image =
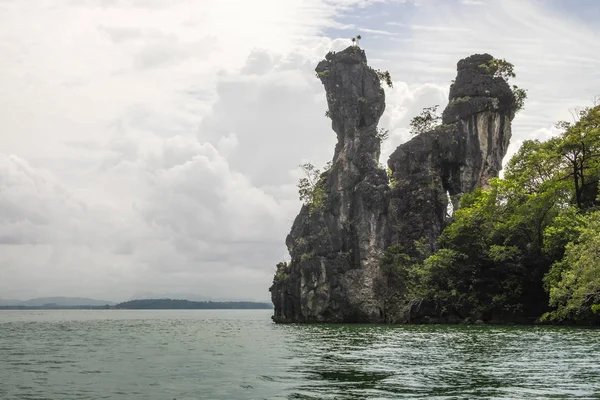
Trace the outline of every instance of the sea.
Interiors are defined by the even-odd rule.
[[[36,400],[133,399],[174,400],[209,399],[596,399],[600,399],[600,329],[540,326],[461,326],[307,325],[277,325],[270,320],[272,310],[45,310],[37,311],[0,311],[0,400]]]

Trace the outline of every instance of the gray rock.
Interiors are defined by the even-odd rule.
[[[388,166],[392,170],[393,180],[397,182],[392,191],[390,219],[393,230],[392,243],[401,243],[410,251],[415,241],[424,238],[432,250],[436,249],[436,240],[449,220],[447,214],[449,199],[455,211],[462,195],[480,187],[487,188],[490,179],[498,176],[511,136],[511,122],[514,117],[515,98],[508,84],[501,77],[494,77],[480,66],[493,58],[490,54],[471,56],[458,62],[458,75],[450,90],[449,103],[443,113],[443,125],[431,131],[420,134],[408,142],[399,146],[389,159]]]
[[[377,124],[385,108],[385,95],[377,75],[368,65],[364,52],[357,47],[350,47],[341,52],[330,53],[318,64],[316,71],[325,88],[332,126],[338,138],[331,169],[323,174],[326,197],[322,208],[303,206],[286,240],[292,262],[286,267],[285,278],[274,282],[270,290],[275,308],[274,320],[278,322],[378,322],[382,320],[382,301],[377,294],[376,285],[381,279],[379,260],[386,245],[388,198],[389,189],[386,171],[379,168],[380,140],[377,136]]]

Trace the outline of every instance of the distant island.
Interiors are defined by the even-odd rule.
[[[9,306],[12,307],[20,306],[29,307],[57,307],[55,306],[64,307],[98,306],[104,307],[105,305],[112,306],[116,305],[116,302],[110,301],[79,297],[72,297],[57,296],[53,297],[40,297],[27,300],[5,299],[0,298],[0,308]]]
[[[48,303],[50,304],[29,306],[27,305],[8,305],[0,306],[0,311],[5,310],[102,310],[115,309],[115,305],[109,305],[107,304],[102,306],[92,305],[77,305],[73,306],[56,304]]]
[[[269,303],[254,302],[242,301],[221,302],[205,301],[195,301],[166,299],[143,299],[139,300],[133,300],[117,304],[114,308],[119,309],[271,309],[274,307]]]
[[[14,304],[4,304],[0,303],[0,310],[58,310],[81,309],[89,310],[116,309],[138,310],[175,309],[271,309],[274,307],[269,303],[242,301],[194,301],[174,299],[137,299],[116,304],[112,302],[106,302],[106,304],[98,304],[98,300],[93,304],[73,304],[73,302],[48,302],[44,303],[36,302],[21,302]],[[90,300],[85,303],[92,303]]]

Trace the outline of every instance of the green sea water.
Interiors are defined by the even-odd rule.
[[[234,310],[96,311],[74,310],[70,311],[0,311],[0,399],[54,399],[58,400],[123,399],[183,400],[188,399],[447,399],[600,398],[600,330],[558,327],[426,326],[304,325],[275,325],[270,320],[271,310]]]

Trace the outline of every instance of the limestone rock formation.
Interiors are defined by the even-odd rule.
[[[286,241],[291,257],[290,266],[281,264],[271,289],[275,311],[274,320],[278,322],[355,322],[362,321],[377,322],[382,320],[382,305],[375,286],[380,279],[379,259],[386,245],[388,197],[389,188],[386,172],[378,167],[381,141],[377,134],[377,125],[385,107],[385,95],[376,72],[368,66],[364,51],[352,46],[339,53],[330,53],[318,64],[316,71],[326,90],[329,115],[338,140],[330,169],[322,175],[321,182],[325,195],[322,204],[304,205],[295,220]]]
[[[421,134],[397,148],[387,161],[393,177],[389,185],[386,172],[378,167],[381,141],[376,127],[385,107],[385,97],[377,73],[368,66],[364,52],[354,45],[339,53],[329,53],[315,69],[325,88],[332,126],[338,138],[330,170],[322,174],[319,184],[324,194],[321,202],[303,206],[286,240],[291,258],[290,264],[280,263],[270,291],[275,308],[273,319],[278,322],[397,322],[396,310],[389,310],[390,287],[379,265],[384,251],[389,245],[402,244],[408,253],[415,252],[415,241],[436,249],[436,240],[448,221],[447,210],[449,198],[457,208],[460,196],[479,187],[486,187],[490,178],[498,176],[511,136],[511,124],[515,111],[515,98],[508,84],[501,77],[495,77],[485,65],[494,58],[487,54],[471,56],[458,62],[458,75],[450,90],[449,103],[443,113],[443,124],[435,129]]]
[[[498,176],[511,136],[511,123],[515,113],[515,98],[509,86],[503,78],[493,76],[485,66],[494,58],[488,54],[476,54],[458,62],[458,74],[450,89],[449,102],[442,115],[442,125],[431,131],[420,134],[397,148],[389,158],[388,165],[392,172],[390,223],[393,229],[391,243],[402,243],[409,252],[416,240],[424,240],[433,251],[436,247],[436,240],[446,224],[449,199],[456,210],[461,194],[470,192],[479,187],[487,188],[489,179]]]

